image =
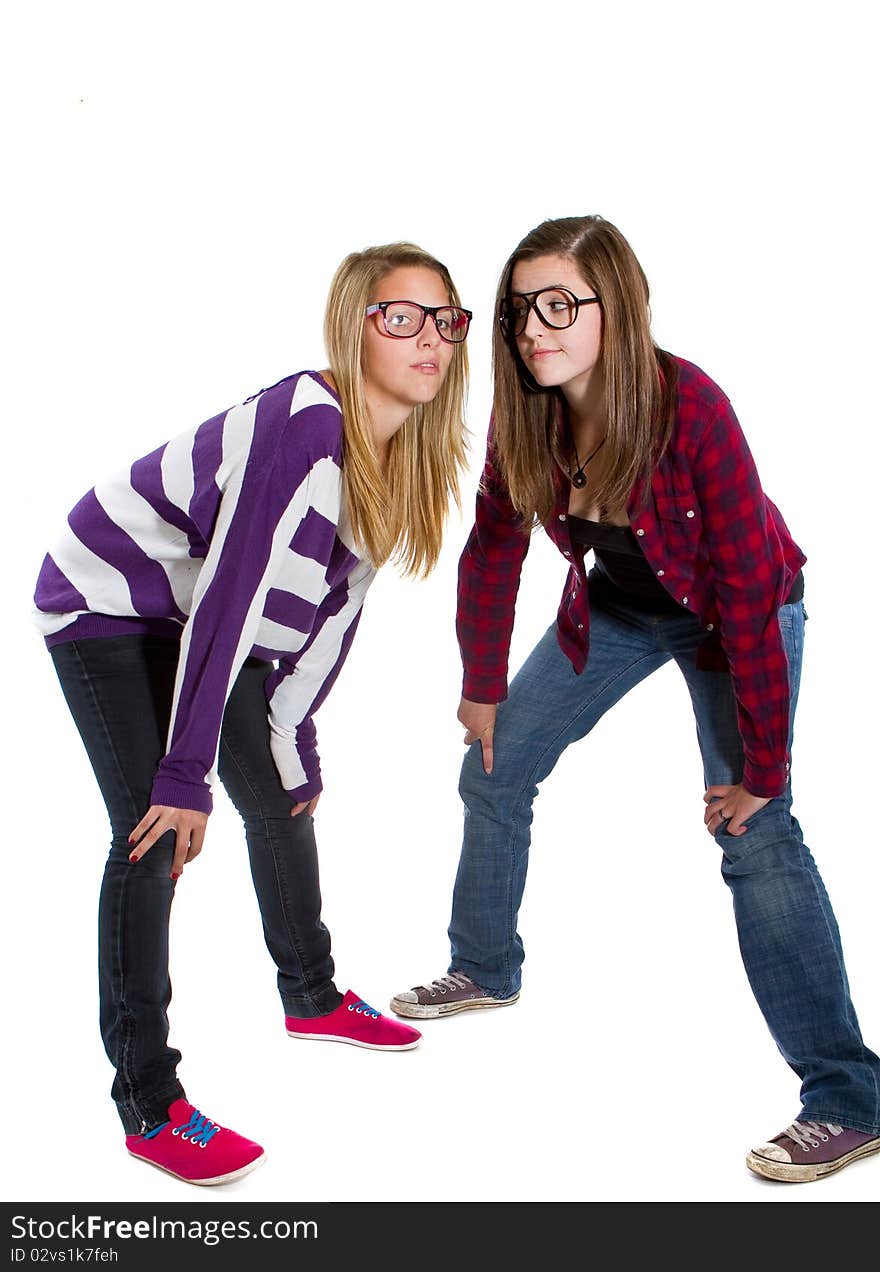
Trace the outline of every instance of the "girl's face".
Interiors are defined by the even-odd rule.
[[[602,315],[599,303],[579,306],[573,326],[562,329],[548,327],[541,322],[533,308],[529,309],[526,325],[522,333],[516,337],[516,346],[525,366],[538,384],[544,387],[575,387],[574,382],[582,378],[585,384],[601,359],[602,337]],[[595,296],[595,291],[583,278],[576,263],[569,258],[556,255],[548,255],[516,262],[512,273],[511,292],[528,295],[544,288],[562,287],[573,293],[577,300]]]
[[[409,339],[389,335],[384,328],[382,312],[365,318],[364,347],[364,371],[366,391],[374,406],[405,406],[409,411],[419,404],[430,402],[438,393],[453,356],[453,346],[439,337],[433,316],[426,316],[422,330]],[[408,301],[431,307],[450,305],[451,301],[442,279],[431,269],[419,265],[393,268],[378,284],[370,304],[386,301]]]

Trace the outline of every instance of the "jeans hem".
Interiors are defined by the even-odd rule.
[[[801,1108],[801,1112],[797,1119],[801,1121],[811,1121],[821,1123],[829,1123],[862,1133],[880,1137],[880,1126],[855,1119],[844,1113],[823,1111],[814,1111]]]
[[[178,1081],[145,1099],[138,1098],[136,1107],[131,1103],[117,1103],[116,1107],[126,1134],[129,1135],[141,1133],[142,1126],[146,1123],[147,1130],[167,1120],[169,1105],[179,1098],[186,1098],[185,1091]]]
[[[344,1002],[344,997],[334,985],[309,998],[282,998],[285,1015],[299,1019],[311,1019],[327,1015],[337,1009]]]

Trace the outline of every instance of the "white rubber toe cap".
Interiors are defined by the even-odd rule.
[[[778,1144],[772,1143],[766,1143],[753,1150],[756,1155],[776,1161],[788,1163],[791,1163],[792,1159],[789,1153]]]

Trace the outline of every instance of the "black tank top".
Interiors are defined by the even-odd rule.
[[[597,570],[605,583],[625,595],[629,602],[651,612],[664,613],[689,612],[674,599],[659,581],[651,568],[631,527],[601,523],[570,515],[568,519],[572,542],[594,550]],[[800,570],[793,583],[785,603],[791,603],[802,599],[804,592],[803,574]]]

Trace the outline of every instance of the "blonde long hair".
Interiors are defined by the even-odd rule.
[[[441,390],[431,402],[417,405],[390,442],[386,476],[382,473],[374,450],[364,384],[364,313],[383,277],[399,266],[417,266],[432,270],[442,279],[452,305],[462,304],[447,267],[416,245],[398,242],[350,254],[341,263],[330,285],[323,332],[330,366],[342,403],[344,451],[344,487],[354,535],[377,568],[392,557],[406,575],[427,575],[437,562],[451,496],[460,508],[459,475],[465,460],[464,406],[469,368],[464,342],[456,344]]]
[[[542,389],[530,375],[519,356],[514,339],[503,336],[497,321],[501,301],[510,295],[512,273],[516,262],[551,254],[570,258],[599,298],[602,315],[602,362],[607,430],[603,472],[593,488],[596,504],[609,511],[623,508],[638,478],[647,477],[668,443],[674,423],[676,368],[672,357],[654,344],[650,329],[648,282],[630,245],[616,227],[598,215],[547,220],[528,233],[505,263],[498,286],[493,341],[494,399],[494,450],[514,507],[522,514],[526,531],[551,516],[554,503],[554,481],[560,468],[567,473],[569,449],[561,422],[564,399],[558,388]]]

